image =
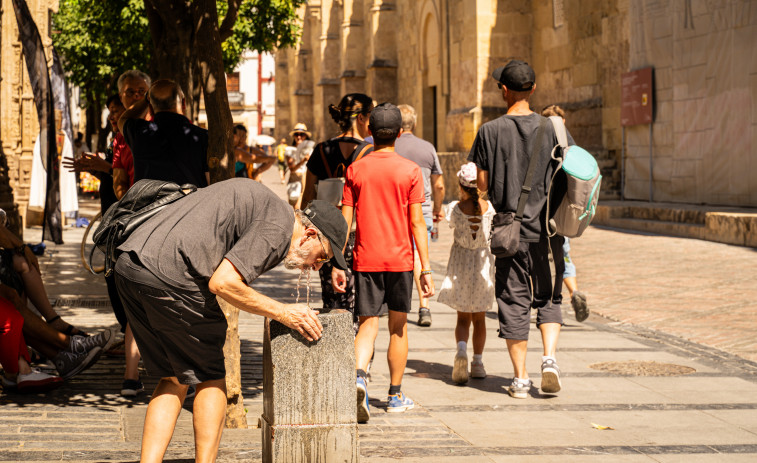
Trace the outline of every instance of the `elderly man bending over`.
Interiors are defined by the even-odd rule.
[[[281,262],[289,269],[319,269],[323,262],[332,259],[337,267],[347,267],[341,251],[347,240],[348,226],[338,209],[323,201],[314,201],[303,211],[296,211],[261,184],[244,179],[230,179],[201,189],[171,204],[139,227],[119,249],[122,253],[115,267],[117,285],[148,373],[161,377],[146,413],[142,445],[142,462],[161,461],[169,443],[189,385],[196,386],[193,415],[197,462],[214,461],[221,437],[226,407],[225,371],[223,349],[227,324],[215,296],[220,297],[242,310],[276,320],[297,331],[309,341],[320,339],[322,327],[314,311],[303,304],[283,304],[258,293],[249,286],[255,279]]]

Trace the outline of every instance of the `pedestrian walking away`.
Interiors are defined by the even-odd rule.
[[[375,144],[375,151],[347,169],[344,188],[342,213],[347,223],[356,222],[356,236],[353,265],[356,289],[356,310],[359,326],[355,339],[357,404],[358,422],[366,422],[371,416],[365,375],[374,350],[374,345],[379,329],[379,316],[383,304],[387,304],[390,340],[387,356],[390,374],[390,386],[387,399],[387,413],[403,412],[414,407],[414,402],[400,390],[408,355],[407,316],[411,309],[413,256],[412,241],[416,242],[422,267],[421,282],[424,298],[433,296],[434,288],[428,255],[426,223],[423,218],[422,205],[425,201],[421,169],[414,163],[394,153],[394,142],[401,133],[401,114],[396,106],[385,102],[372,110],[369,125]],[[344,271],[336,268],[332,273],[334,291],[344,293],[347,283]]]
[[[561,305],[562,275],[564,263],[562,256],[562,237],[556,236],[551,242],[557,275],[553,282],[549,264],[550,243],[547,228],[546,193],[556,165],[551,158],[551,152],[557,141],[552,125],[546,119],[530,110],[529,100],[535,89],[535,72],[526,62],[512,59],[506,66],[497,68],[492,75],[508,108],[506,114],[481,126],[467,159],[477,165],[477,185],[480,190],[487,191],[497,214],[519,218],[510,222],[519,225],[517,249],[509,256],[495,259],[495,292],[498,308],[499,336],[506,339],[508,351],[514,370],[514,378],[507,391],[514,398],[528,398],[532,383],[526,370],[526,360],[531,308],[537,309],[537,326],[541,333],[543,346],[541,391],[545,393],[557,393],[561,388],[560,371],[555,356],[562,322]],[[494,218],[493,237],[497,231],[498,217]],[[568,134],[569,143],[574,144],[572,137]]]
[[[329,105],[331,118],[338,124],[340,135],[320,143],[313,149],[313,154],[308,161],[304,190],[301,202],[305,204],[316,198],[328,200],[335,204],[341,204],[343,178],[348,167],[362,157],[369,155],[374,147],[363,139],[371,134],[368,127],[370,114],[373,107],[373,100],[365,94],[355,93],[344,95],[338,105]],[[352,256],[355,240],[354,227],[350,233],[344,252],[348,267],[345,272],[346,284],[344,293],[335,292],[332,283],[332,266],[326,262],[320,271],[323,308],[342,308],[354,312],[355,306],[355,285],[352,270]],[[327,193],[336,193],[333,197]]]
[[[477,177],[477,169],[474,163],[464,164],[457,174],[461,199],[448,205],[447,221],[454,230],[454,240],[450,253],[446,276],[442,284],[437,300],[457,310],[457,323],[455,329],[455,338],[457,345],[457,352],[454,359],[452,378],[458,384],[465,384],[469,378],[486,378],[486,373],[482,358],[486,337],[486,313],[492,306],[495,299],[494,289],[494,258],[488,246],[494,209],[490,202],[480,199],[476,185]],[[473,360],[468,371],[467,343],[471,324],[473,325]]]
[[[348,226],[337,208],[322,201],[314,201],[302,211],[295,211],[266,187],[256,182],[234,178],[202,188],[164,207],[160,212],[138,227],[118,249],[121,253],[115,267],[117,285],[148,373],[160,379],[147,409],[142,440],[142,458],[146,461],[160,461],[169,443],[189,386],[196,386],[193,418],[195,433],[196,461],[214,461],[220,441],[226,407],[226,387],[223,348],[228,325],[215,297],[220,297],[241,310],[275,320],[297,331],[308,341],[320,339],[322,327],[314,311],[303,304],[283,304],[258,293],[249,286],[259,276],[282,262],[289,269],[318,270],[324,261],[333,260],[335,267],[347,267],[341,250],[347,240]]]
[[[565,268],[563,275],[563,281],[569,292],[571,304],[575,317],[578,322],[583,322],[589,317],[590,311],[588,307],[586,294],[578,289],[577,278],[577,271],[570,255],[570,239],[566,237],[563,246],[563,256]],[[550,105],[543,110],[541,115],[545,117],[556,116],[560,116],[565,124],[565,114],[563,109],[557,105]]]

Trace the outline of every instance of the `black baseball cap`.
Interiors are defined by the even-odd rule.
[[[369,121],[369,129],[373,132],[383,129],[390,129],[397,132],[402,126],[402,116],[398,107],[390,103],[386,102],[380,104],[372,109]]]
[[[492,74],[492,77],[501,83],[510,90],[518,92],[521,91],[528,91],[532,89],[535,82],[535,72],[528,63],[518,60],[511,60],[506,66],[497,68]]]
[[[342,252],[347,240],[349,228],[339,209],[327,201],[321,200],[312,200],[305,208],[303,212],[310,220],[313,224],[329,242],[334,256],[331,261],[334,266],[343,270],[347,270],[348,266]]]

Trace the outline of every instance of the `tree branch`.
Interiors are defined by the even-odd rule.
[[[219,31],[221,42],[223,42],[233,35],[233,27],[236,21],[237,17],[238,11],[243,0],[228,0],[228,10],[220,26]]]

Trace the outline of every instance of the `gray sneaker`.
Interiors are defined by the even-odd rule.
[[[580,291],[575,291],[571,299],[571,304],[575,315],[576,321],[581,322],[585,321],[589,317],[590,311],[588,308],[586,295]]]
[[[74,335],[70,337],[70,345],[68,351],[75,354],[78,354],[90,351],[96,347],[100,347],[103,351],[107,351],[115,344],[116,340],[115,331],[112,329],[106,329],[94,335],[86,337],[82,336]]]
[[[532,383],[530,379],[524,383],[517,381],[514,378],[508,389],[507,387],[508,394],[514,398],[525,399],[528,397],[531,387]]]
[[[541,391],[547,393],[558,393],[561,389],[560,374],[560,370],[556,362],[550,358],[543,361],[541,368],[542,374]]]
[[[52,360],[60,376],[65,380],[69,379],[91,366],[96,362],[103,351],[101,347],[97,346],[83,352],[77,353],[66,351],[62,351]]]
[[[419,310],[418,326],[426,327],[430,327],[432,323],[431,314],[429,309],[422,306]]]

